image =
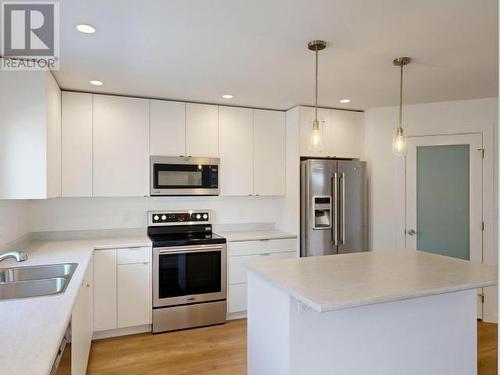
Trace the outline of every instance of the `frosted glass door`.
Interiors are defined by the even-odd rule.
[[[478,134],[408,137],[408,152],[406,160],[406,247],[462,259],[482,262],[482,152],[482,136]]]
[[[470,183],[469,162],[469,155],[470,149],[469,145],[440,145],[436,146],[417,146],[417,249],[467,260],[470,260],[469,211],[469,187]]]

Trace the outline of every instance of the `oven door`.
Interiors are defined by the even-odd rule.
[[[219,159],[215,158],[172,157],[163,157],[153,156],[151,159],[151,195],[219,195],[219,183],[218,179]]]
[[[226,299],[226,244],[220,245],[205,245],[177,247],[153,248],[153,307],[161,307],[188,304]]]

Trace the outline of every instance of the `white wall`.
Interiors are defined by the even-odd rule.
[[[28,220],[28,202],[20,200],[0,200],[0,249],[6,244],[26,235],[30,230]]]
[[[391,147],[393,131],[397,124],[398,107],[382,107],[368,110],[365,117],[366,134],[365,138],[366,156],[368,162],[370,202],[369,212],[370,232],[370,245],[373,250],[390,250],[400,247],[402,231],[404,227],[401,222],[405,218],[401,214],[402,210],[401,203],[398,195],[397,158],[393,156]],[[408,134],[424,131],[428,134],[441,134],[456,128],[481,126],[497,125],[497,113],[498,109],[497,98],[481,99],[412,105],[404,106],[404,126]]]
[[[104,229],[138,228],[147,226],[147,220],[146,211],[154,210],[212,209],[214,224],[263,223],[277,222],[281,213],[283,199],[274,197],[156,197],[154,198],[59,198],[55,199],[30,201],[29,206],[30,213],[29,218],[30,228],[32,232],[68,230]]]

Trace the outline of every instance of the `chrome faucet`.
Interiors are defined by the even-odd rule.
[[[14,258],[17,262],[21,262],[27,260],[28,258],[27,254],[21,251],[11,251],[0,254],[0,261],[2,261],[9,258]]]

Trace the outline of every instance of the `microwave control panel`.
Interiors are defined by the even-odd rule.
[[[210,224],[211,214],[209,210],[205,210],[203,211],[177,211],[173,212],[161,211],[154,211],[148,213],[149,217],[149,225],[175,225],[198,224]]]

